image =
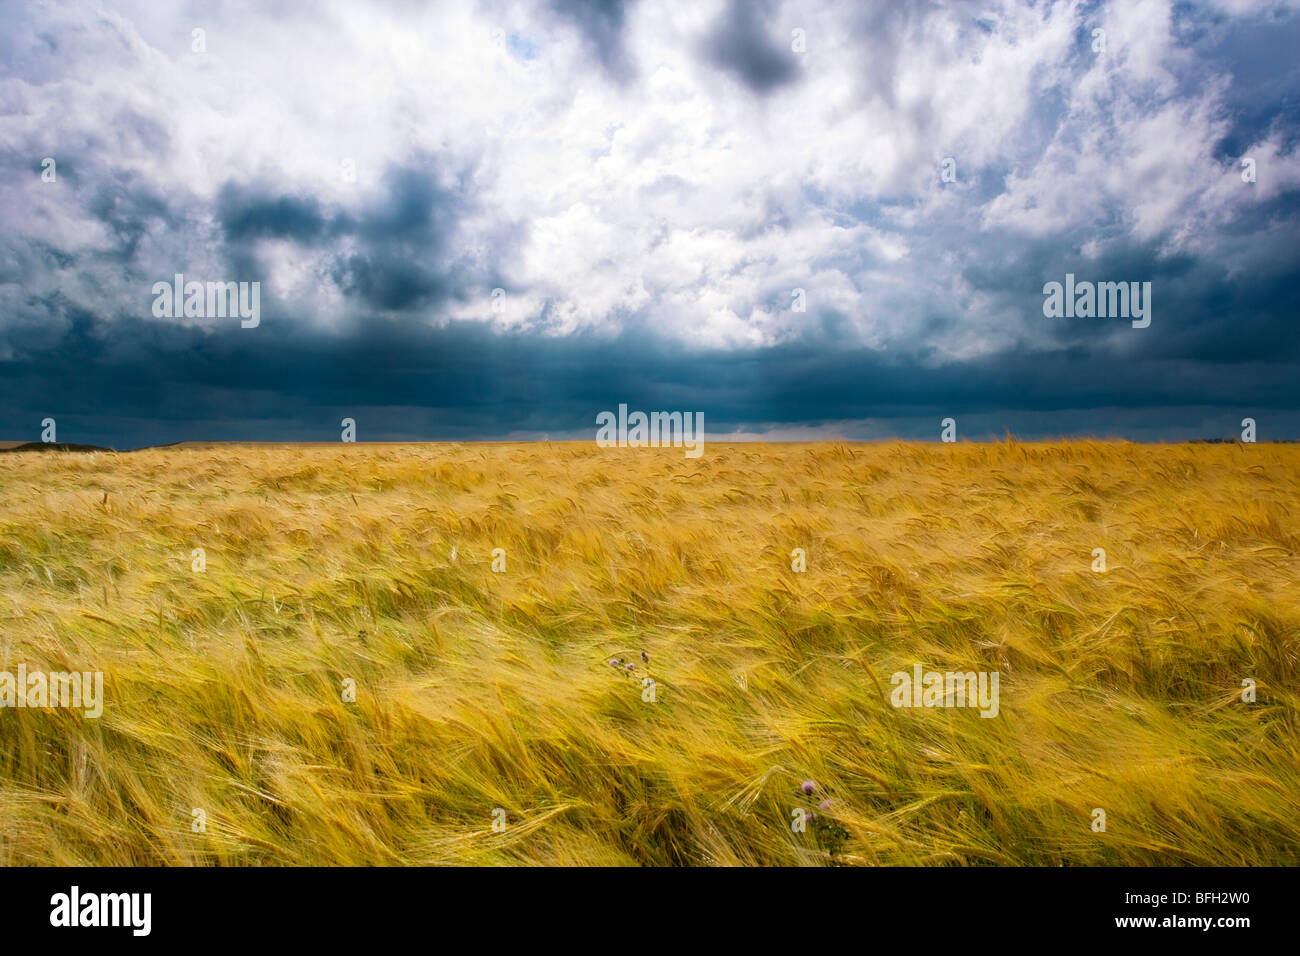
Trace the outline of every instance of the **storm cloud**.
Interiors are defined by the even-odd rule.
[[[190,439],[333,439],[348,416],[363,439],[591,438],[597,412],[618,406],[702,410],[710,437],[937,438],[940,418],[956,417],[963,437],[1093,435],[1164,441],[1236,435],[1243,416],[1258,420],[1260,439],[1300,437],[1298,249],[1300,94],[1300,11],[1294,3],[953,4],[743,3],[339,3],[307,7],[241,4],[170,9],[134,2],[5,5],[0,20],[0,439],[32,439],[51,415],[63,440],[125,447]],[[226,317],[154,317],[151,288],[177,274],[202,282],[261,282],[261,323],[249,329]],[[1151,282],[1150,327],[1109,318],[1044,316],[1043,286],[1070,276],[1088,282]]]

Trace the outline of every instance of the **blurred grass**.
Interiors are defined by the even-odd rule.
[[[612,864],[815,865],[829,864],[1295,864],[1300,861],[1300,768],[1296,682],[1300,643],[1300,447],[1272,445],[1005,444],[710,445],[700,460],[673,449],[600,449],[588,444],[201,446],[129,453],[0,455],[0,670],[102,670],[106,704],[98,721],[71,710],[0,709],[0,865]],[[1001,713],[889,707],[889,675],[919,662],[931,670],[999,670]],[[830,797],[832,810],[804,834],[791,831],[791,810]],[[1258,702],[1239,700],[1245,677],[1258,681]],[[807,573],[791,572],[793,548],[807,550]],[[492,549],[506,549],[507,572],[491,573]],[[206,573],[191,571],[191,549],[206,549]],[[1107,550],[1107,573],[1090,571],[1096,547]],[[1106,810],[1107,832],[1090,830],[1094,807]],[[657,701],[643,702],[641,679],[656,680]],[[356,680],[356,703],[341,700],[343,679]],[[192,808],[206,812],[206,832],[191,830]],[[507,812],[506,831],[492,831],[495,807]],[[633,673],[609,667],[612,656],[635,662]],[[797,792],[802,779],[818,781],[814,798]],[[846,835],[823,840],[829,819]]]

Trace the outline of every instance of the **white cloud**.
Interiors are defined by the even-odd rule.
[[[510,285],[504,307],[494,313],[487,286],[430,317],[472,319],[563,334],[646,323],[659,335],[710,348],[766,345],[820,333],[820,309],[841,315],[840,333],[883,349],[919,340],[928,315],[963,315],[965,323],[928,341],[944,355],[975,355],[1022,334],[1006,316],[969,313],[997,305],[971,292],[960,272],[989,252],[981,246],[953,251],[944,242],[975,227],[1034,240],[1065,236],[1095,257],[1114,239],[1162,243],[1167,251],[1205,246],[1236,213],[1245,195],[1212,152],[1225,130],[1223,77],[1203,76],[1188,91],[1184,79],[1205,69],[1177,45],[1169,0],[1116,4],[1094,15],[1077,3],[875,11],[879,31],[863,30],[855,5],[779,6],[769,18],[774,43],[787,45],[792,26],[807,32],[799,79],[759,98],[699,56],[699,42],[723,8],[646,0],[630,9],[623,37],[639,76],[626,84],[606,79],[573,26],[532,4],[330,4],[272,9],[236,4],[200,18],[141,0],[97,7],[80,3],[29,14],[34,28],[0,97],[19,108],[0,119],[0,143],[10,152],[81,156],[85,165],[168,197],[188,220],[164,236],[155,222],[142,232],[133,266],[147,275],[221,268],[211,204],[225,183],[258,183],[319,200],[328,214],[352,213],[382,200],[385,168],[437,156],[446,185],[462,170],[469,202],[449,254],[461,265]],[[123,241],[91,210],[102,184],[68,176],[55,188],[34,180],[5,190],[22,241],[90,255],[113,252]],[[340,238],[313,248],[276,240],[256,245],[278,295],[305,305],[304,315],[336,322],[350,305],[331,279],[331,260],[352,250]],[[1300,180],[1300,160],[1273,137],[1251,146],[1261,170],[1253,199],[1274,197]],[[61,71],[42,76],[41,31],[58,38]],[[807,288],[812,311],[802,317],[788,309],[793,287]],[[1094,22],[1107,30],[1107,52],[1095,57],[1086,45]],[[937,164],[946,155],[956,159],[959,182],[940,185]],[[137,289],[103,284],[123,308],[133,308]],[[207,53],[189,50],[194,28],[206,30]],[[95,298],[64,273],[64,292]],[[343,160],[355,162],[355,183],[339,175]],[[1122,209],[1122,234],[1102,220]]]

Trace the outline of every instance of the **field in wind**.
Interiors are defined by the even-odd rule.
[[[676,449],[598,449],[592,444],[197,446],[127,453],[0,454],[0,671],[102,671],[105,703],[98,720],[71,709],[0,709],[0,864],[696,864],[707,865],[1300,864],[1300,446],[1266,445],[1005,444],[709,445],[697,460]],[[1000,710],[891,707],[890,675],[917,665],[940,671],[998,671]],[[806,573],[792,571],[793,549],[806,550]],[[1106,572],[1093,571],[1095,548],[1105,549]],[[796,810],[816,813],[799,833]]]

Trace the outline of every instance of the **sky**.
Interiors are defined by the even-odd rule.
[[[346,417],[361,440],[593,439],[602,410],[702,412],[709,439],[937,439],[947,417],[961,439],[1087,437],[1164,441],[1237,436],[1249,416],[1261,441],[1300,438],[1300,218],[1300,4],[1266,2],[867,3],[685,0],[613,2],[60,2],[0,3],[0,440],[37,440],[51,417],[59,440],[125,448],[187,440],[338,440]],[[1149,326],[1125,317],[1045,315],[1045,285],[1073,281],[1149,284]],[[258,283],[258,319],[159,307],[158,284]]]

